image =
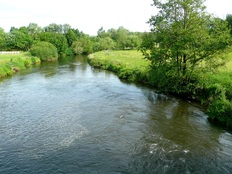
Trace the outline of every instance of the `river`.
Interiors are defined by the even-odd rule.
[[[181,173],[207,173],[211,174],[222,173],[232,173],[232,132],[212,125],[208,122],[204,107],[200,105],[165,95],[156,93],[153,89],[123,82],[111,72],[90,68],[85,57],[66,57],[55,63],[45,63],[38,67],[25,70],[10,78],[0,81],[0,173],[7,174],[21,174],[36,173],[55,174],[59,173],[76,174],[117,174],[122,173],[126,174]]]

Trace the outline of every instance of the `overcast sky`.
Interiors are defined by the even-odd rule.
[[[156,9],[150,5],[154,1],[150,0],[61,0],[0,0],[0,27],[3,28],[7,33],[12,26],[19,28],[22,26],[28,26],[29,23],[37,23],[39,26],[44,27],[52,23],[61,24],[69,24],[73,28],[77,28],[85,33],[95,36],[99,28],[102,27],[106,30],[113,28],[117,29],[120,25],[132,31],[149,31],[149,25],[146,23],[151,16],[156,14]],[[232,14],[232,0],[207,0],[206,4],[208,8],[208,12],[213,13],[218,17],[225,18],[227,14]]]

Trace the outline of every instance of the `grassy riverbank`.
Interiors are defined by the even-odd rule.
[[[121,79],[126,79],[132,82],[136,82],[147,83],[148,79],[148,75],[150,67],[149,68],[150,62],[150,61],[143,59],[142,53],[134,50],[132,51],[111,51],[107,52],[103,51],[92,54],[89,57],[89,63],[94,67],[95,67],[112,71],[116,73]]]
[[[0,54],[0,79],[5,77],[10,76],[19,71],[27,68],[31,66],[32,65],[36,64],[40,64],[40,59],[32,56],[31,57],[30,53],[26,52],[22,52],[18,54]]]
[[[228,127],[232,128],[232,62],[232,53],[230,53],[228,61],[225,66],[221,67],[217,73],[205,73],[199,74],[199,78],[194,83],[189,86],[178,86],[178,82],[173,81],[173,79],[161,79],[164,77],[155,77],[158,73],[150,71],[150,61],[143,59],[141,52],[137,51],[111,51],[107,52],[103,51],[92,54],[89,57],[89,63],[94,67],[109,70],[115,72],[120,78],[129,80],[129,81],[142,83],[157,87],[159,90],[175,94],[180,95],[186,98],[191,98],[208,105],[209,116],[210,120],[221,124]],[[158,81],[158,83],[154,81]]]

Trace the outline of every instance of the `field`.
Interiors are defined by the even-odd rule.
[[[128,51],[107,51],[109,52],[104,51],[98,52],[93,54],[89,56],[89,61],[92,66],[104,69],[110,70],[116,73],[120,78],[129,80],[130,81],[136,81],[145,82],[147,78],[148,71],[150,67],[150,62],[147,60],[143,59],[143,56],[141,52],[135,50],[132,50]]]

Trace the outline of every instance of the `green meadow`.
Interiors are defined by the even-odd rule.
[[[36,57],[30,56],[32,55],[28,52],[21,52],[18,54],[0,54],[0,79],[5,77],[10,76],[19,71],[27,68],[31,66],[32,65],[36,64],[40,64],[40,59]]]
[[[146,83],[148,79],[148,74],[150,67],[150,61],[143,59],[142,53],[138,51],[134,50],[131,50],[127,51],[105,51],[97,52],[93,54],[89,55],[89,62],[93,67],[97,67],[103,69],[109,70],[114,72],[122,79],[126,79],[130,81],[136,82],[137,81],[141,82]]]

